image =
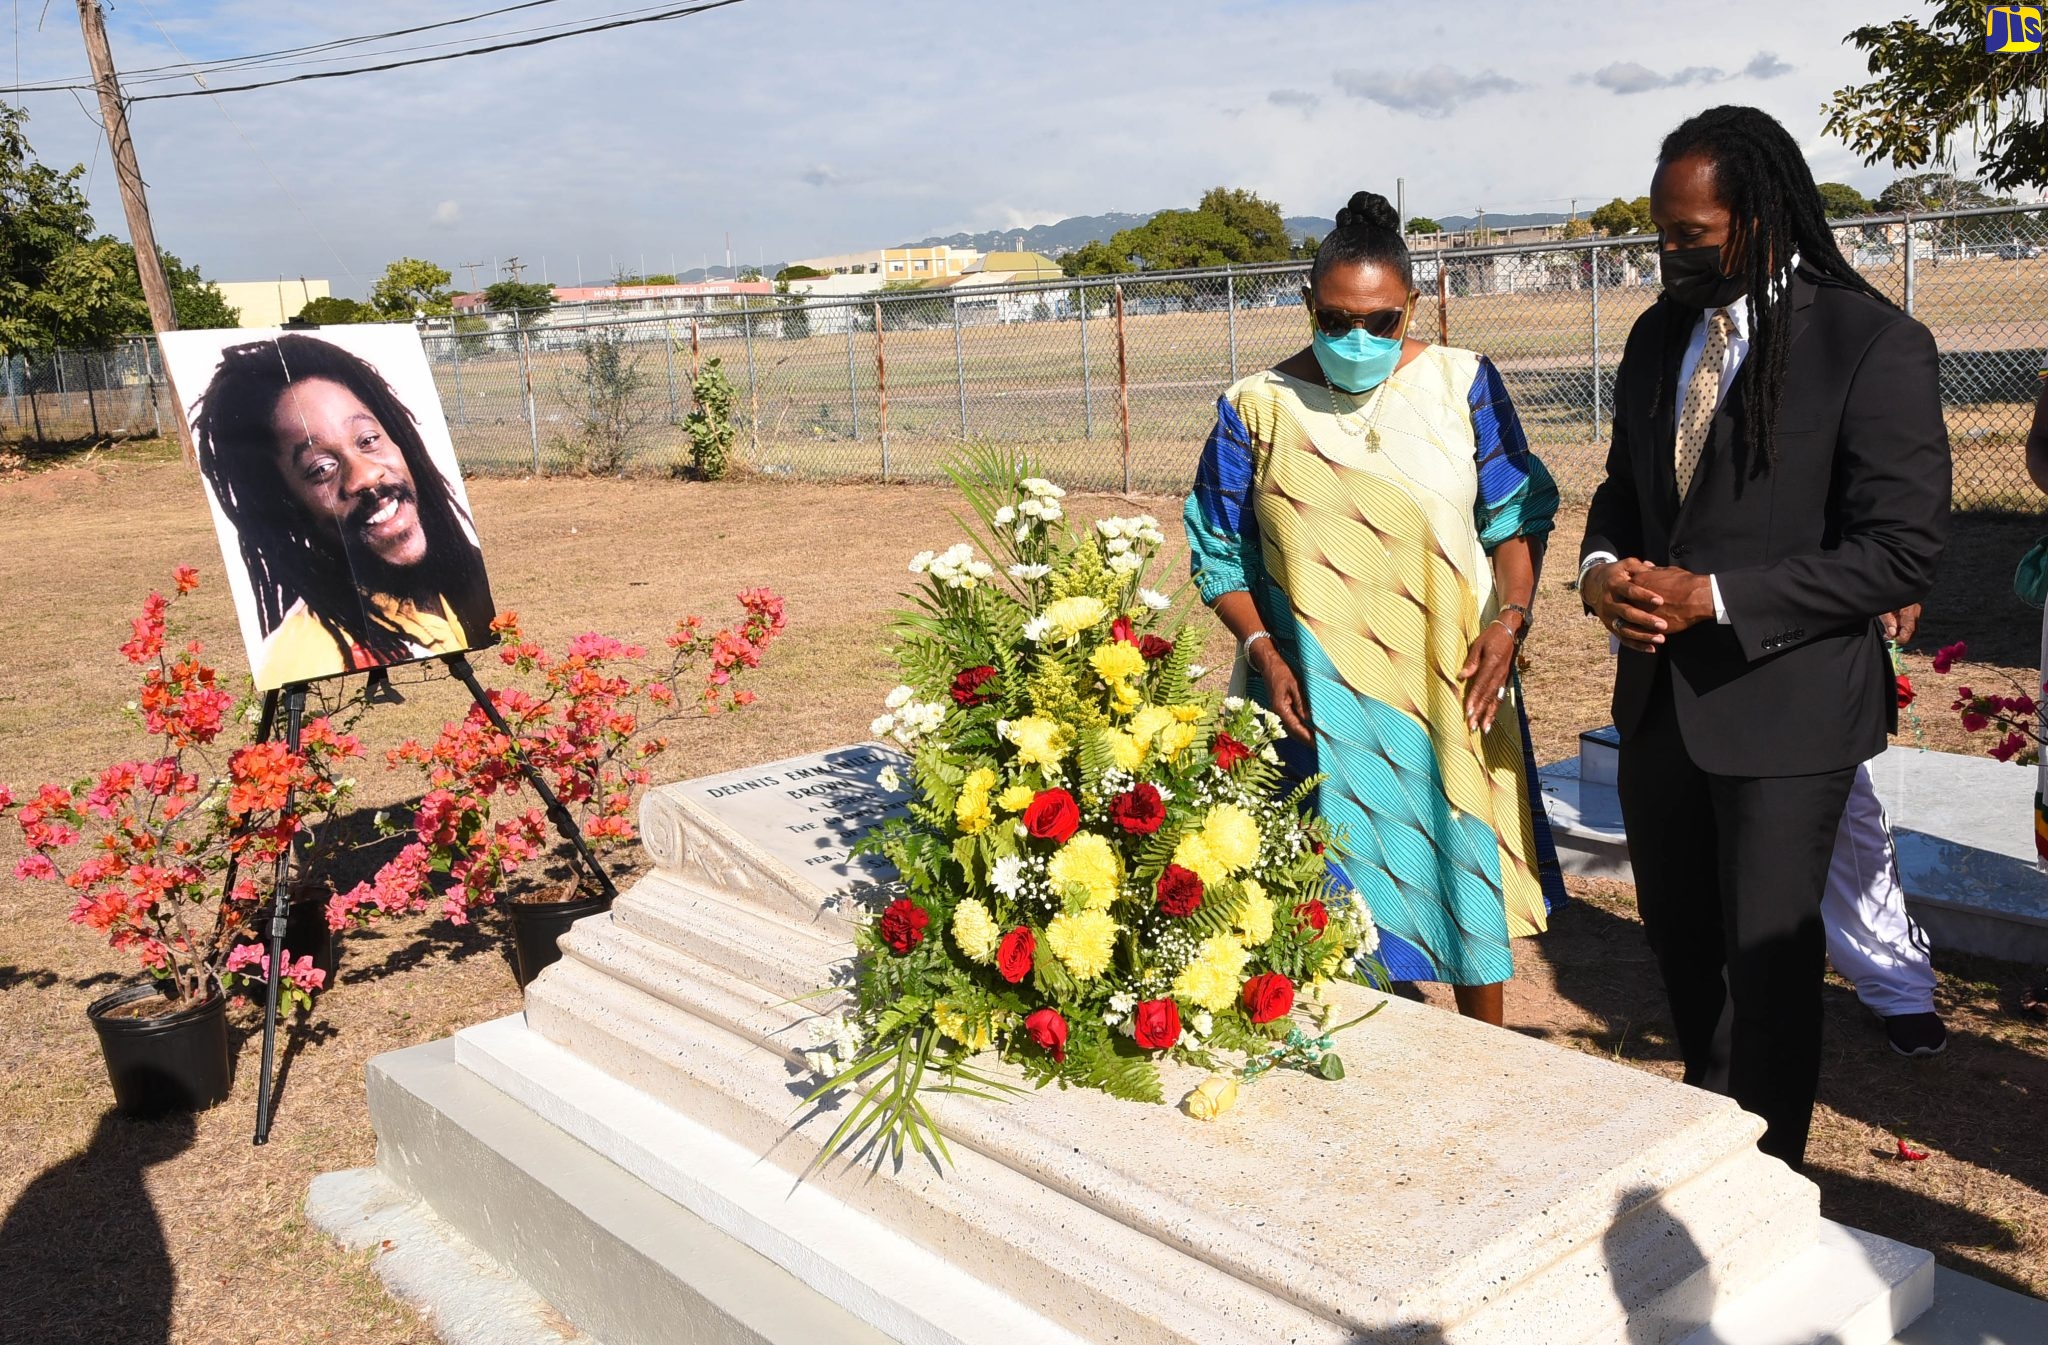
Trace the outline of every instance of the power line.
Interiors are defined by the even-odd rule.
[[[138,102],[248,91],[294,83],[379,72],[546,44],[571,37],[693,16],[739,3],[742,0],[707,0],[701,3],[630,18],[624,18],[588,25],[563,32],[488,45],[455,52],[334,71],[323,71],[214,89],[203,88],[134,96],[131,101]]]
[[[413,35],[423,32],[463,25],[506,14],[558,3],[563,0],[524,0],[518,3],[457,18],[404,28],[207,61],[193,61],[183,56],[174,43],[170,44],[180,58],[177,62],[122,72],[125,82],[151,82],[164,78],[182,78],[211,71]],[[87,77],[81,76],[55,78],[36,84],[22,84],[17,72],[15,92],[59,91]],[[88,89],[95,87],[88,81],[81,86]]]

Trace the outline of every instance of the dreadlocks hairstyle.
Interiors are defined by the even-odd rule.
[[[428,550],[422,564],[472,642],[486,637],[494,615],[481,552],[471,537],[469,513],[427,451],[414,416],[374,367],[348,350],[308,335],[289,334],[226,349],[199,403],[192,424],[200,467],[215,499],[234,527],[266,637],[299,600],[335,641],[349,670],[374,667],[415,658],[408,638],[361,597],[348,557],[301,515],[280,472],[273,418],[280,400],[293,383],[322,378],[343,386],[365,405],[399,447],[411,477]]]
[[[1715,194],[1732,215],[1731,240],[1747,283],[1745,294],[1751,347],[1739,373],[1736,390],[1745,420],[1744,452],[1755,475],[1776,464],[1774,424],[1783,386],[1791,306],[1792,259],[1827,283],[1854,290],[1888,305],[1892,303],[1856,272],[1840,252],[1807,163],[1794,140],[1778,121],[1758,108],[1728,105],[1711,108],[1685,121],[1663,140],[1657,161],[1660,167],[1690,156],[1700,155],[1713,163]]]
[[[1413,289],[1412,268],[1409,252],[1399,232],[1400,222],[1398,210],[1381,194],[1361,191],[1353,194],[1348,203],[1337,211],[1334,230],[1320,243],[1311,267],[1309,283],[1312,289],[1333,266],[1360,262],[1391,267],[1401,278],[1403,285]]]

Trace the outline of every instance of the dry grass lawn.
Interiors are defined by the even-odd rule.
[[[84,1004],[135,969],[64,920],[58,893],[9,878],[19,840],[0,833],[0,1112],[9,1141],[0,1155],[0,1265],[6,1266],[4,1337],[42,1342],[429,1342],[428,1327],[385,1296],[364,1258],[343,1254],[305,1226],[299,1208],[313,1174],[373,1161],[361,1076],[365,1060],[519,1007],[496,921],[459,931],[421,921],[348,937],[339,984],[290,1043],[277,1130],[266,1149],[249,1146],[257,1043],[244,1035],[234,1098],[188,1124],[115,1119]],[[791,629],[762,672],[757,711],[716,721],[665,760],[676,778],[858,739],[892,679],[881,632],[910,552],[954,540],[949,492],[931,486],[553,480],[473,483],[498,599],[549,642],[587,628],[651,639],[681,612],[725,613],[736,588],[767,582],[787,595]],[[2048,1154],[2037,1141],[2048,1096],[2048,1033],[2008,1011],[2029,969],[1938,954],[1955,1045],[1936,1062],[1900,1062],[1839,983],[1829,989],[1831,1035],[1813,1172],[1832,1216],[1937,1250],[1944,1262],[2035,1293],[2048,1293]],[[0,481],[0,781],[68,778],[131,743],[118,710],[132,692],[114,649],[139,598],[180,562],[198,563],[207,585],[186,610],[224,668],[240,661],[215,544],[192,476],[159,450],[133,449]],[[1508,1009],[1515,1028],[1668,1075],[1676,1072],[1661,997],[1624,886],[1585,883],[1551,935],[1526,945]],[[2030,528],[2008,520],[1971,519],[1927,620],[1926,648],[1957,637],[2014,668],[2031,663],[2036,639],[2029,615],[1998,595]],[[1550,583],[1534,643],[1530,695],[1540,757],[1569,755],[1578,729],[1605,721],[1605,642]],[[426,730],[464,704],[449,682],[412,676],[406,706],[378,711],[365,727],[374,749]],[[1930,743],[1963,746],[1944,709],[1950,687],[1917,658]],[[376,767],[365,769],[365,802],[388,800],[393,786]],[[1910,1166],[1893,1157],[1900,1135],[1934,1154]],[[1561,1162],[1574,1161],[1572,1136],[1542,1136]],[[1566,518],[1556,547],[1571,553],[1579,519]],[[1178,501],[1153,497],[1142,507],[1175,519]],[[1084,499],[1079,512],[1111,508],[1110,499]]]

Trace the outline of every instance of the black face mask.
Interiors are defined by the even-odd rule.
[[[1675,302],[1685,307],[1702,311],[1726,307],[1747,292],[1746,278],[1726,275],[1720,268],[1721,246],[1710,244],[1660,252],[1660,274],[1664,293]]]

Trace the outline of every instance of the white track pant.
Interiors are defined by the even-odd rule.
[[[1925,934],[1907,913],[1888,824],[1866,765],[1858,768],[1839,829],[1822,907],[1829,959],[1837,973],[1854,984],[1860,1000],[1875,1014],[1887,1016],[1934,1011],[1935,982]]]

